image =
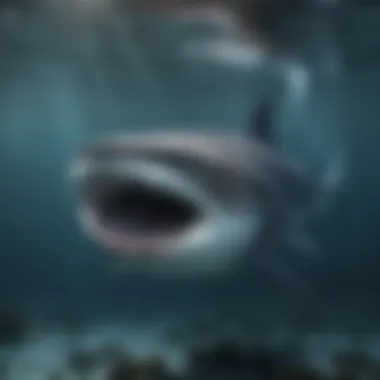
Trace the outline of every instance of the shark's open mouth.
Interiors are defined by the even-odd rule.
[[[87,218],[87,227],[91,225],[91,233],[104,242],[111,248],[124,251],[137,252],[143,251],[149,253],[161,250],[179,239],[189,228],[198,223],[200,216],[200,210],[196,205],[186,198],[162,188],[157,188],[148,183],[129,181],[117,179],[115,180],[107,178],[93,183],[89,186],[87,196],[87,203],[90,214],[90,224]]]
[[[115,184],[106,193],[101,196],[97,206],[104,223],[120,231],[142,234],[147,232],[155,234],[172,233],[178,233],[195,219],[196,215],[196,210],[189,202],[164,192],[156,190],[140,184]]]

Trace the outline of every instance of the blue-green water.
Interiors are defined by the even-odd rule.
[[[192,280],[154,279],[129,275],[115,275],[104,252],[90,244],[79,231],[72,214],[73,208],[71,190],[65,176],[68,164],[81,146],[102,131],[120,129],[131,131],[177,125],[180,130],[201,125],[213,130],[233,129],[242,134],[262,82],[247,70],[221,68],[210,64],[180,60],[175,54],[183,36],[171,25],[154,25],[151,19],[143,19],[137,24],[133,41],[123,36],[117,27],[106,23],[90,31],[72,20],[69,28],[64,20],[45,15],[28,14],[21,20],[0,20],[0,227],[0,308],[15,310],[30,318],[68,323],[75,320],[124,319],[148,320],[217,314],[228,320],[254,320],[258,323],[279,324],[297,314],[300,306],[296,295],[261,271],[244,273],[239,278],[216,280]],[[379,328],[380,306],[380,245],[379,241],[380,213],[380,180],[378,167],[380,140],[380,61],[376,54],[380,41],[375,41],[378,16],[371,11],[355,18],[353,29],[340,36],[344,63],[342,71],[335,79],[316,78],[306,101],[291,104],[281,92],[278,121],[281,149],[312,167],[320,169],[327,165],[341,138],[348,153],[347,174],[343,186],[327,210],[312,223],[323,250],[322,258],[310,261],[290,254],[285,258],[302,277],[311,282],[320,302],[318,313],[329,321],[331,329],[374,331]]]

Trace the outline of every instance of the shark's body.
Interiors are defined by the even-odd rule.
[[[111,253],[121,258],[127,268],[149,273],[206,274],[222,274],[252,263],[265,263],[274,267],[276,250],[284,244],[305,251],[309,249],[302,225],[305,213],[313,203],[317,194],[326,189],[320,182],[283,156],[273,146],[275,134],[271,116],[272,108],[266,103],[262,103],[250,131],[250,135],[239,137],[227,135],[168,133],[131,135],[126,133],[115,135],[92,144],[82,151],[73,164],[71,175],[79,195],[78,219],[82,228],[91,239]],[[283,275],[287,272],[279,267],[275,270]]]

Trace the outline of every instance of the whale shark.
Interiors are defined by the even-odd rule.
[[[327,170],[318,176],[281,151],[277,143],[277,133],[273,122],[274,105],[264,99],[254,113],[248,129],[239,136],[236,132],[216,133],[205,129],[195,133],[186,128],[168,131],[132,133],[115,131],[85,145],[70,165],[69,177],[76,196],[75,215],[82,232],[105,252],[123,263],[123,269],[151,274],[180,275],[220,275],[235,272],[250,265],[266,266],[289,281],[292,276],[281,262],[280,252],[282,247],[289,247],[307,256],[318,255],[319,250],[308,230],[310,211],[323,197],[335,192],[342,180],[343,167],[341,155],[332,161]]]

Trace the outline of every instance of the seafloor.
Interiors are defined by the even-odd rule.
[[[223,329],[223,333],[216,334],[211,325],[205,322],[182,332],[164,324],[144,325],[135,323],[125,324],[108,324],[62,328],[55,327],[26,330],[10,315],[3,315],[0,328],[4,329],[0,337],[2,344],[0,353],[1,379],[8,380],[140,380],[192,379],[201,380],[213,379],[250,380],[254,379],[289,380],[300,380],[325,379],[338,380],[380,379],[380,342],[379,335],[369,334],[350,334],[328,332],[324,333],[293,332],[285,328],[263,333],[245,328],[240,324],[238,329]]]

